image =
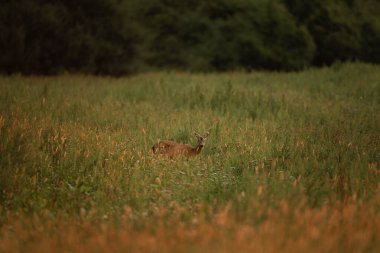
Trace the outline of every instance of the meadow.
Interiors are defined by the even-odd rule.
[[[380,252],[380,66],[357,63],[346,63],[324,68],[284,73],[258,71],[197,74],[174,72],[149,73],[119,78],[76,75],[69,74],[49,77],[0,76],[0,252]],[[201,154],[191,159],[169,159],[152,153],[151,147],[157,140],[166,139],[195,144],[194,131],[211,133]]]

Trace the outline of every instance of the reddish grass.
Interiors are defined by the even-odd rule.
[[[265,212],[266,218],[262,221],[254,222],[249,218],[239,222],[230,204],[207,220],[204,215],[196,215],[189,222],[182,222],[174,215],[167,219],[155,217],[157,222],[153,226],[148,222],[139,228],[133,225],[130,219],[132,210],[127,208],[119,224],[101,221],[75,220],[69,220],[62,218],[49,218],[43,215],[30,217],[21,215],[9,215],[6,223],[0,228],[0,252],[380,252],[380,213],[375,208],[376,204],[360,203],[356,201],[349,201],[345,203],[329,204],[317,209],[302,207],[290,207],[285,201],[276,209],[269,209]]]

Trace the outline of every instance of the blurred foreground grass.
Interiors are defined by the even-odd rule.
[[[208,250],[222,252],[257,250],[263,252],[293,251],[337,252],[376,251],[380,249],[378,240],[380,223],[379,185],[380,97],[380,67],[356,63],[297,73],[268,73],[264,72],[211,74],[163,73],[145,74],[129,78],[113,78],[69,75],[56,77],[0,77],[0,225],[0,251],[18,252],[47,250],[54,251],[122,251],[129,248],[131,252],[149,251],[158,252],[167,251],[188,252]],[[194,144],[193,130],[201,132],[210,130],[210,136],[203,152],[194,159],[169,160],[151,154],[151,147],[159,138]]]

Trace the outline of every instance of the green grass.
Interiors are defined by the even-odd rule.
[[[207,209],[216,212],[230,202],[237,218],[243,219],[258,206],[276,207],[284,200],[292,205],[303,201],[307,207],[317,208],[324,204],[354,197],[365,202],[379,194],[380,126],[380,66],[351,63],[320,69],[313,69],[298,73],[271,73],[267,72],[206,74],[170,73],[151,73],[128,78],[115,78],[67,75],[56,77],[26,77],[20,76],[0,77],[0,212],[2,221],[7,221],[6,213],[20,212],[30,214],[45,212],[70,217],[90,216],[97,219],[118,219],[128,206],[134,210],[134,222],[138,225],[158,210],[166,207],[170,211],[177,205],[185,210],[181,219],[188,220],[193,214]],[[201,132],[209,130],[210,135],[204,150],[196,159],[167,160],[151,154],[151,146],[159,139],[171,139],[181,142],[195,144],[194,130]]]

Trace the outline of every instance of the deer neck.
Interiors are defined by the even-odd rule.
[[[202,145],[198,145],[194,148],[193,149],[194,153],[197,154],[198,154],[202,151],[203,147]]]

